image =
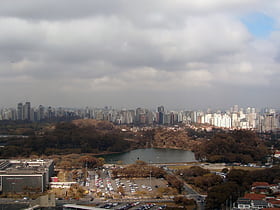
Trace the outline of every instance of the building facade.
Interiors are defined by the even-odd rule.
[[[43,192],[47,189],[49,185],[50,179],[54,172],[54,165],[53,160],[0,160],[0,192],[5,193],[11,193],[34,192]]]

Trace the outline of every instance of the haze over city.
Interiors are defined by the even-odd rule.
[[[55,106],[78,107],[92,106],[139,107],[154,108],[161,104],[171,108],[227,108],[235,104],[245,107],[270,107],[279,108],[280,72],[280,32],[280,0],[245,0],[241,1],[231,0],[199,0],[193,1],[177,0],[132,1],[116,0],[112,1],[96,0],[75,1],[71,0],[49,1],[23,0],[1,1],[0,14],[0,87],[1,107],[12,107],[20,101],[30,101],[34,104],[49,104]]]

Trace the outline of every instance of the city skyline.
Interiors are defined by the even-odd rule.
[[[150,110],[146,108],[123,109],[119,110],[111,107],[97,108],[92,108],[88,107],[78,109],[46,106],[40,105],[37,107],[31,106],[31,102],[20,103],[17,104],[17,108],[8,108],[0,109],[0,120],[6,120],[32,122],[40,122],[69,121],[77,119],[93,119],[107,121],[117,124],[134,125],[174,125],[183,123],[189,125],[193,123],[198,124],[202,124],[229,129],[253,129],[261,132],[266,131],[276,131],[279,129],[280,121],[280,116],[279,111],[271,108],[267,108],[259,110],[253,107],[242,108],[237,105],[232,106],[229,110],[224,111],[218,110],[182,110],[178,111],[166,109],[164,106],[158,106],[156,110]]]
[[[84,106],[79,106],[75,105],[71,106],[58,106],[53,104],[47,103],[48,104],[39,103],[35,103],[35,105],[32,101],[24,100],[20,100],[22,101],[17,101],[17,103],[10,106],[1,106],[0,104],[0,110],[7,109],[19,109],[19,106],[26,107],[24,106],[30,107],[27,109],[33,108],[37,108],[41,107],[48,108],[48,107],[58,109],[60,108],[65,109],[71,110],[88,109],[86,108],[93,109],[115,110],[135,110],[138,108],[148,109],[148,110],[160,112],[159,110],[165,110],[162,112],[169,111],[193,111],[214,112],[224,112],[236,110],[236,109],[240,111],[245,111],[248,109],[253,109],[257,112],[263,112],[263,110],[275,110],[276,112],[280,112],[280,108],[269,106],[262,107],[248,106],[242,106],[239,104],[231,104],[230,106],[226,107],[216,107],[204,106],[207,108],[198,108],[200,107],[189,108],[187,104],[181,108],[174,108],[166,106],[166,104],[158,104],[154,107],[136,105],[135,107],[131,106],[121,107],[114,106],[109,104],[102,106],[96,106],[92,104],[88,104]]]
[[[107,106],[132,108],[137,107],[155,108],[161,104],[170,109],[199,109],[216,108],[225,109],[237,103],[242,107],[271,107],[279,109],[280,103],[278,93],[280,89],[280,1],[272,0],[268,3],[264,0],[227,1],[219,0],[198,0],[194,2],[182,0],[132,1],[119,0],[109,1],[99,0],[78,2],[73,0],[62,0],[58,2],[53,0],[44,1],[26,0],[21,1],[9,0],[1,3],[0,15],[0,107],[12,107],[20,101],[31,101],[35,105],[44,104],[59,107],[84,107],[88,106],[101,107]]]

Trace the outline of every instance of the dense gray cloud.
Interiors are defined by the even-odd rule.
[[[56,1],[52,0],[25,0],[17,1],[9,0],[2,3],[0,10],[0,91],[2,106],[12,105],[22,100],[29,100],[36,104],[47,104],[65,106],[96,106],[111,105],[119,107],[134,107],[139,106],[154,107],[160,103],[173,108],[204,108],[208,106],[228,107],[233,104],[248,106],[273,106],[279,109],[280,101],[275,98],[275,91],[279,91],[280,83],[279,67],[280,55],[280,37],[276,27],[280,22],[280,16],[276,11],[280,4],[274,0],[268,5],[266,0],[198,0],[194,1],[176,0],[133,1],[123,0],[85,0],[81,1],[67,0]],[[275,21],[275,30],[271,31],[267,37],[258,38],[241,21],[242,17],[252,13],[264,13]]]

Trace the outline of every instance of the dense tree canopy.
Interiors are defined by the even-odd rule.
[[[232,162],[249,163],[255,161],[264,161],[266,156],[269,154],[267,148],[256,135],[256,134],[250,131],[243,131],[235,131],[225,134],[217,134],[210,140],[203,142],[200,147],[195,150],[196,158],[202,160],[206,160],[210,162],[225,162],[227,163]]]
[[[223,179],[219,176],[210,172],[209,170],[201,168],[202,167],[197,166],[193,166],[187,169],[183,169],[178,171],[177,174],[181,176],[184,180],[190,184],[194,185],[202,191],[207,192],[209,188],[223,182]]]
[[[149,165],[146,162],[142,161],[136,161],[136,163],[134,164],[129,165],[123,168],[119,168],[115,169],[112,171],[112,175],[115,177],[130,177],[128,178],[137,177],[148,177],[150,176],[158,178],[163,177],[164,177],[166,173],[165,172],[163,169]]]
[[[55,129],[51,129],[43,135],[39,136],[32,135],[27,138],[12,138],[7,141],[5,147],[0,149],[0,154],[2,157],[29,156],[34,154],[39,155],[45,154],[48,155],[56,154],[79,153],[97,153],[106,151],[111,152],[119,152],[124,151],[130,148],[130,143],[123,140],[120,130],[114,129],[106,124],[102,123],[96,126],[89,125],[83,126],[76,125],[70,122],[63,122],[56,124]]]
[[[238,197],[243,196],[246,191],[249,190],[253,182],[261,181],[262,182],[267,182],[271,184],[275,183],[279,183],[280,177],[280,167],[272,167],[274,168],[269,168],[261,170],[248,171],[239,169],[233,169],[228,173],[227,177],[226,182],[214,186],[209,189],[208,194],[206,201],[206,209],[221,209],[222,206],[228,206],[235,201]]]
[[[104,165],[104,159],[100,157],[101,158],[97,158],[92,156],[87,155],[85,156],[80,157],[80,162],[82,162],[82,167],[91,169],[101,167]]]

